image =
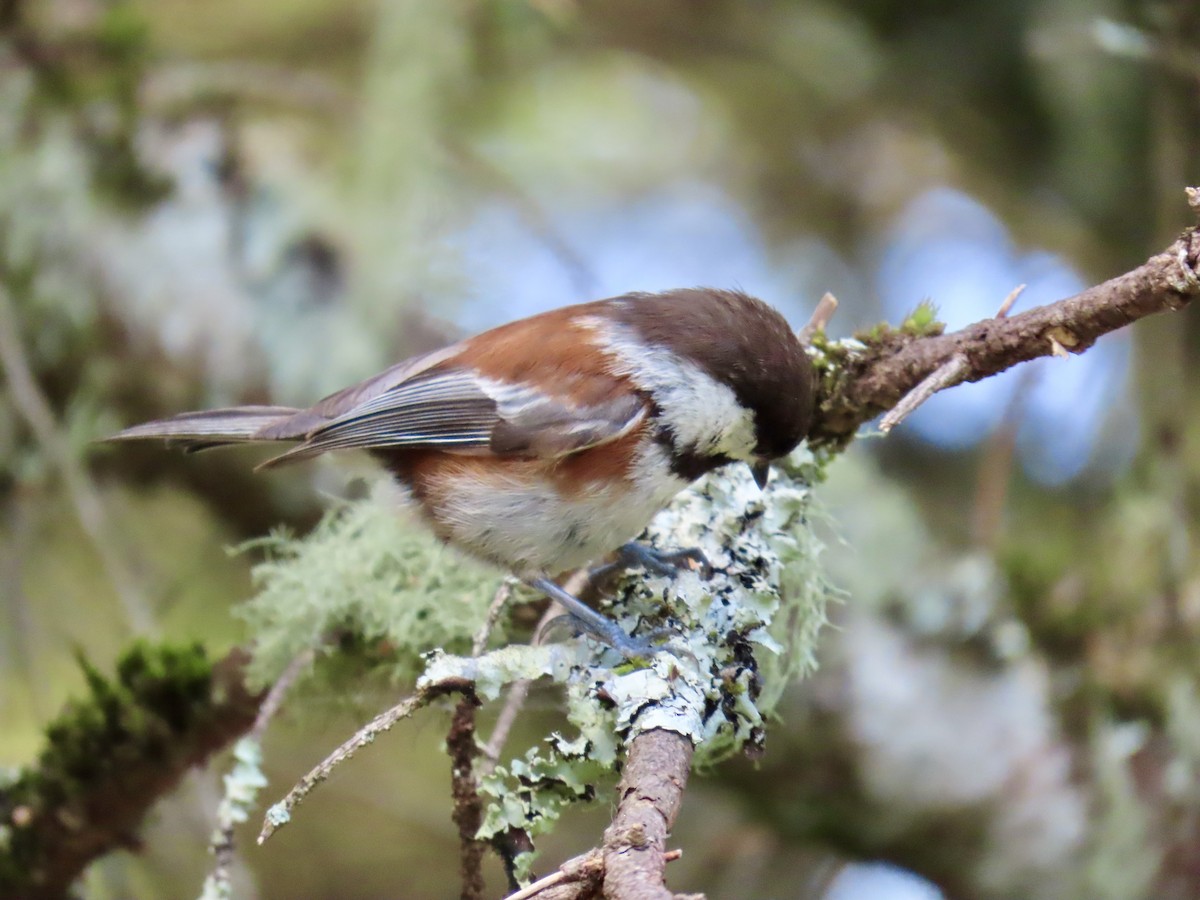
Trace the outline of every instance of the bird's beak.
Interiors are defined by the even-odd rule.
[[[765,489],[769,479],[770,473],[770,463],[765,460],[750,464],[751,472],[754,480],[760,489]]]

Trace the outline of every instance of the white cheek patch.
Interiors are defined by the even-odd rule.
[[[595,332],[599,346],[616,360],[618,373],[630,376],[642,389],[649,391],[659,408],[662,419],[675,437],[677,447],[693,447],[705,454],[723,454],[735,459],[751,459],[756,442],[753,413],[741,405],[731,387],[712,378],[698,366],[667,349],[646,344],[630,329],[600,318],[591,318],[584,323]]]

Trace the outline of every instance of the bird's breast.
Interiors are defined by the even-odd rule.
[[[639,434],[630,436],[556,460],[459,456],[438,452],[404,455],[386,461],[435,533],[445,541],[474,556],[517,573],[560,572],[588,565],[638,535],[658,511],[689,482],[674,473],[664,446]]]

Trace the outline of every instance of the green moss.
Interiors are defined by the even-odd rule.
[[[896,332],[889,323],[882,321],[866,329],[862,329],[854,333],[854,338],[867,345],[872,346],[883,342]]]
[[[198,707],[207,706],[211,685],[211,663],[199,643],[184,646],[154,645],[139,641],[118,660],[116,679],[108,679],[86,659],[80,658],[88,689],[88,697],[68,703],[66,709],[46,728],[47,746],[39,758],[38,777],[43,801],[67,802],[81,794],[119,758],[154,758],[170,749],[170,741],[194,723]]]
[[[109,678],[85,658],[79,658],[87,689],[85,697],[71,701],[45,729],[46,745],[35,765],[25,768],[0,790],[0,821],[8,826],[0,837],[0,896],[20,895],[21,886],[31,884],[44,863],[43,832],[82,823],[90,813],[88,802],[102,781],[175,752],[181,737],[207,715],[212,701],[212,664],[200,644],[174,645],[137,642],[118,659],[115,677]]]
[[[927,299],[920,302],[902,321],[897,328],[886,322],[880,322],[866,329],[856,332],[854,338],[871,347],[886,344],[896,337],[927,337],[941,335],[945,329],[945,325],[937,319],[938,311],[936,305]]]
[[[899,331],[904,334],[916,337],[924,337],[941,335],[945,329],[945,325],[937,319],[938,311],[936,305],[931,301],[927,299],[920,302],[915,309],[906,316],[900,326]]]

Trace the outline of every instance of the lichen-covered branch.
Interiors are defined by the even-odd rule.
[[[831,344],[819,392],[817,416],[809,438],[814,444],[841,447],[851,440],[860,426],[878,414],[895,407],[914,388],[957,357],[966,361],[962,370],[957,372],[954,383],[978,381],[1026,361],[1060,352],[1080,353],[1092,346],[1097,339],[1152,314],[1180,310],[1200,293],[1200,234],[1189,228],[1169,247],[1135,269],[1064,300],[1011,315],[983,320],[949,334],[923,334],[904,329],[886,329],[865,339],[861,345]]]
[[[262,698],[244,687],[245,654],[237,650],[213,664],[199,645],[183,647],[137,643],[118,661],[117,676],[111,680],[84,662],[89,697],[72,703],[46,730],[47,744],[36,763],[18,772],[14,780],[0,785],[0,896],[36,900],[62,897],[92,859],[130,843],[139,824],[156,800],[170,791],[191,767],[201,764],[252,726]]]

